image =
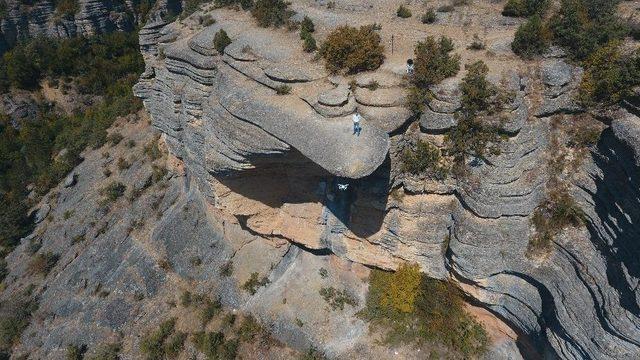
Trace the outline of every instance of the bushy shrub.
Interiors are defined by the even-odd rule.
[[[413,84],[419,88],[427,88],[432,85],[437,84],[448,77],[455,76],[458,72],[460,68],[460,55],[450,55],[454,48],[451,39],[442,36],[438,42],[433,37],[429,36],[425,41],[418,42],[414,50],[414,63],[415,71],[412,80]]]
[[[499,153],[499,144],[502,139],[500,132],[501,124],[490,117],[500,111],[506,100],[507,95],[503,93],[494,85],[487,81],[488,67],[481,61],[466,66],[467,72],[460,86],[462,94],[461,101],[461,108],[455,115],[459,123],[445,137],[446,151],[453,156],[459,171],[469,155],[484,159],[488,152],[495,154]]]
[[[401,167],[403,172],[417,174],[428,172],[433,175],[436,179],[442,179],[446,177],[448,170],[441,162],[442,157],[440,149],[426,141],[419,140],[414,148],[407,149],[402,153],[401,160]]]
[[[396,13],[397,16],[401,18],[410,18],[412,15],[411,10],[404,6],[405,5],[400,5],[397,10]]]
[[[257,0],[254,5],[251,11],[252,15],[256,19],[259,26],[264,27],[279,27],[286,24],[293,13],[288,7],[289,3],[282,0]]]
[[[579,90],[579,99],[582,104],[589,107],[598,106],[606,106],[615,104],[632,95],[632,89],[636,86],[640,85],[640,51],[636,51],[634,54],[628,55],[622,53],[619,42],[614,41],[596,51],[588,57],[584,64],[585,70]]]
[[[303,38],[303,50],[306,52],[313,52],[317,50],[317,45],[315,40],[311,34],[312,33],[305,33],[304,37]]]
[[[472,43],[468,46],[468,49],[473,50],[481,50],[485,49],[486,46],[483,40],[476,34],[474,34]]]
[[[527,17],[531,16],[535,14],[541,15],[547,9],[548,5],[548,0],[508,0],[504,7],[502,13],[504,16],[515,17]]]
[[[564,47],[574,59],[583,60],[602,46],[613,40],[622,39],[629,31],[616,14],[619,0],[562,0],[560,8],[556,15],[551,19],[550,26],[553,32],[554,42]]]
[[[575,201],[564,187],[558,187],[549,193],[547,197],[535,210],[531,221],[536,231],[535,235],[530,239],[529,246],[529,251],[538,252],[548,250],[555,236],[568,227],[576,227],[581,225],[584,220],[584,213]]]
[[[421,22],[425,24],[431,24],[436,22],[437,18],[437,16],[433,8],[429,8],[422,16],[421,18]]]
[[[541,54],[548,49],[550,40],[550,34],[539,15],[534,15],[525,23],[519,26],[518,30],[516,32],[511,47],[514,53],[525,59],[531,59],[537,55]]]
[[[486,351],[489,342],[486,333],[480,324],[466,312],[460,290],[451,283],[430,279],[421,274],[418,265],[402,265],[397,272],[386,272],[374,269],[369,275],[369,289],[365,308],[359,315],[384,331],[384,342],[392,346],[405,345],[425,346],[437,344],[445,347],[449,358],[476,358]],[[444,358],[443,354],[438,354]]]
[[[224,53],[224,49],[232,42],[228,35],[224,29],[220,29],[214,36],[214,48],[218,51],[219,55]]]
[[[236,339],[227,340],[222,332],[199,332],[194,334],[193,341],[196,348],[210,359],[235,359],[236,357],[238,345],[238,340]]]
[[[0,351],[9,352],[19,339],[23,332],[29,324],[31,320],[32,313],[36,311],[38,307],[37,302],[20,297],[13,297],[3,301],[4,315],[0,317]]]
[[[275,89],[277,94],[280,95],[286,95],[290,93],[291,91],[291,87],[288,85],[282,84],[284,85],[278,85]]]
[[[187,336],[186,334],[179,331],[175,332],[175,323],[176,319],[172,318],[160,324],[158,329],[145,335],[140,342],[140,352],[145,355],[146,359],[151,360],[159,360],[167,358],[176,358],[182,350]]]
[[[29,269],[31,273],[36,274],[41,274],[46,276],[55,266],[60,258],[60,255],[49,252],[44,253],[36,255],[32,260],[29,265]]]
[[[126,190],[126,186],[121,182],[113,181],[101,189],[100,192],[106,202],[114,202],[119,198],[123,196]]]
[[[304,17],[300,24],[300,28],[301,34],[306,33],[311,33],[315,32],[315,26],[313,22],[308,16],[304,16]]]
[[[181,15],[180,13],[180,18],[183,19],[191,15],[192,14],[197,11],[204,2],[204,0],[186,0],[182,3],[184,4],[183,7]]]
[[[381,44],[381,39],[378,33],[374,30],[372,26],[363,26],[359,28],[347,26],[341,26],[331,32],[319,50],[319,55],[326,60],[326,66],[328,70],[334,73],[343,70],[351,74],[363,71],[376,69],[384,62],[384,48]]]

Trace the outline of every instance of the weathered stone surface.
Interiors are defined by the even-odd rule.
[[[318,102],[323,105],[330,106],[344,106],[348,102],[349,98],[350,92],[348,88],[343,86],[341,88],[340,86],[335,88],[321,93],[318,97]]]

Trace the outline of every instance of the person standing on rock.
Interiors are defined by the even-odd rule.
[[[407,67],[406,72],[408,76],[413,76],[413,75],[415,71],[414,63],[413,59],[408,59],[407,62]]]
[[[360,112],[357,112],[353,114],[353,134],[359,136],[362,129],[360,123],[361,119],[362,119],[359,113]]]

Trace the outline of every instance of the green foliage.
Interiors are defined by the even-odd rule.
[[[515,17],[527,17],[531,16],[535,14],[542,15],[548,7],[548,0],[508,0],[504,7],[502,13],[504,16]]]
[[[224,49],[232,42],[228,35],[224,29],[220,29],[214,36],[214,46],[216,50],[217,50],[219,54],[223,54],[224,53]]]
[[[333,310],[343,310],[345,305],[349,305],[354,307],[358,305],[357,299],[352,296],[346,289],[338,290],[333,287],[324,287],[319,290],[319,293],[324,300],[328,303]]]
[[[404,6],[405,5],[400,5],[397,10],[396,13],[397,16],[401,18],[410,18],[412,15],[411,10]]]
[[[635,54],[623,54],[621,50],[621,43],[614,41],[599,49],[592,54],[584,63],[585,70],[579,90],[579,99],[582,104],[589,107],[598,106],[605,106],[615,104],[632,95],[634,87],[640,85],[640,50],[636,50]]]
[[[460,86],[462,94],[461,101],[461,109],[456,114],[458,125],[449,132],[445,138],[448,153],[454,156],[456,165],[461,166],[466,161],[467,155],[484,158],[489,150],[493,154],[499,153],[498,146],[501,140],[500,132],[501,124],[489,119],[501,110],[507,99],[507,94],[502,93],[497,87],[486,80],[488,67],[481,61],[466,66],[467,72]]]
[[[222,308],[222,305],[219,299],[217,299],[214,301],[206,297],[202,305],[200,316],[202,323],[206,325],[214,316],[221,312]]]
[[[193,341],[196,348],[201,352],[206,355],[208,359],[223,360],[230,360],[235,359],[237,353],[238,343],[237,339],[226,340],[224,334],[221,332],[198,332],[193,335]]]
[[[303,39],[303,50],[306,52],[313,52],[317,50],[317,45],[315,40],[311,34],[311,33],[307,32],[303,33],[301,31],[301,35]]]
[[[369,278],[369,290],[365,309],[359,315],[384,332],[384,342],[393,346],[404,344],[421,346],[436,343],[444,346],[449,350],[448,357],[474,358],[484,353],[489,342],[485,330],[465,310],[460,290],[451,283],[430,279],[421,274],[417,265],[404,265],[396,272],[372,271]],[[450,352],[455,352],[457,356],[452,356]]]
[[[540,16],[534,14],[527,22],[520,25],[515,34],[511,47],[515,54],[525,59],[531,59],[537,55],[539,55],[546,51],[549,46],[550,40],[550,34]]]
[[[431,24],[436,22],[437,18],[437,16],[433,8],[429,8],[422,16],[421,18],[421,22],[424,24]]]
[[[442,179],[446,178],[448,171],[447,167],[442,164],[442,156],[439,148],[426,141],[419,140],[414,148],[405,149],[401,156],[401,167],[403,172],[415,174],[428,173],[438,179]]]
[[[529,250],[534,252],[547,251],[550,247],[555,236],[568,227],[575,227],[580,226],[583,222],[585,217],[584,213],[576,202],[569,194],[566,188],[559,186],[548,194],[547,198],[538,206],[534,212],[531,222],[536,231],[535,235],[530,239],[529,246]]]
[[[257,0],[254,5],[251,11],[252,15],[257,21],[258,25],[262,27],[279,27],[286,24],[294,13],[293,11],[289,9],[289,3],[282,0]]]
[[[415,55],[414,60],[415,72],[412,78],[412,82],[416,87],[425,89],[432,85],[436,84],[449,77],[456,75],[460,68],[460,55],[450,55],[454,48],[451,39],[442,36],[438,42],[433,37],[429,36],[423,41],[417,43],[414,50]]]
[[[313,22],[308,16],[304,16],[304,17],[300,24],[300,27],[301,37],[303,33],[311,33],[315,32],[315,26]]]
[[[243,321],[238,330],[238,336],[241,341],[246,342],[252,341],[261,337],[267,336],[266,332],[257,320],[252,315],[248,315]]]
[[[266,276],[261,279],[259,279],[259,275],[257,272],[253,272],[252,274],[251,272],[250,278],[242,285],[242,289],[253,295],[256,293],[258,288],[264,286],[268,285],[270,282],[268,278]]]
[[[86,345],[76,346],[78,345],[68,345],[67,348],[66,360],[83,360],[84,356],[85,353],[87,349]]]
[[[48,252],[36,255],[31,261],[29,265],[29,269],[31,273],[36,274],[41,274],[46,276],[55,266],[60,258],[60,254],[55,254],[51,252]]]
[[[621,0],[562,0],[558,13],[551,19],[550,26],[553,32],[555,42],[566,49],[575,60],[583,60],[596,51],[599,47],[603,46],[613,40],[621,39],[626,35],[628,30],[616,15],[617,7]]]
[[[328,70],[334,73],[343,70],[350,74],[364,71],[377,69],[384,62],[384,48],[381,44],[381,39],[378,33],[374,30],[372,26],[363,26],[359,28],[347,26],[341,26],[334,30],[329,34],[319,50],[319,55],[326,60],[326,66]]]
[[[7,352],[10,352],[12,347],[19,339],[21,335],[31,321],[31,315],[37,309],[38,305],[35,301],[22,298],[11,298],[2,304],[4,316],[0,317],[0,350]]]
[[[166,340],[174,333],[176,319],[172,318],[161,323],[158,329],[145,335],[140,342],[140,350],[147,360],[159,360],[164,359],[167,354],[166,349],[175,354],[176,350],[179,353],[182,347],[185,337],[183,334],[178,334],[178,337],[171,338],[171,342]]]
[[[31,230],[32,224],[26,214],[28,209],[26,185],[35,183],[37,192],[42,194],[57,183],[80,161],[80,152],[88,146],[99,147],[105,142],[107,135],[106,130],[117,117],[136,111],[141,107],[141,102],[133,97],[131,87],[144,67],[138,48],[137,34],[116,33],[88,38],[78,38],[62,40],[36,39],[28,43],[19,45],[4,55],[0,62],[0,83],[5,73],[5,83],[0,85],[0,90],[10,85],[25,89],[36,88],[43,76],[75,78],[81,91],[102,95],[104,101],[90,107],[85,112],[72,115],[57,114],[43,108],[34,119],[23,123],[18,131],[11,125],[6,116],[0,116],[0,244],[6,252]],[[59,157],[53,156],[62,150],[67,149],[66,155]]]
[[[126,190],[126,186],[121,182],[113,181],[100,190],[100,193],[103,197],[104,201],[108,203],[116,201],[119,198],[123,196]]]
[[[468,46],[468,49],[473,50],[484,50],[486,46],[483,40],[476,34],[474,34],[472,43]]]

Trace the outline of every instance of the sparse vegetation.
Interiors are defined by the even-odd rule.
[[[340,26],[329,34],[319,50],[319,55],[326,60],[326,66],[329,71],[336,73],[340,71],[344,71],[351,74],[368,70],[375,70],[381,65],[384,60],[384,48],[381,44],[381,39],[378,33],[376,33],[372,26],[363,26],[359,28],[347,26]]]
[[[443,164],[441,150],[437,147],[426,141],[418,140],[414,147],[405,149],[401,156],[401,161],[402,171],[406,173],[419,174],[426,173],[440,180],[444,179],[448,174],[448,170],[447,166]]]
[[[428,278],[420,273],[418,265],[401,265],[397,272],[372,271],[369,278],[369,290],[365,309],[359,315],[369,321],[373,328],[382,331],[384,335],[384,342],[393,346],[404,344],[422,346],[426,344],[437,344],[447,348],[448,356],[436,353],[436,358],[451,357],[473,358],[479,356],[485,352],[489,342],[485,330],[465,310],[460,290],[453,284]]]
[[[285,95],[290,94],[291,90],[291,88],[289,85],[283,84],[282,85],[278,85],[275,89],[277,94],[280,95]]]
[[[29,269],[32,274],[41,274],[46,276],[53,268],[57,263],[60,258],[60,255],[49,252],[36,255],[31,261],[29,265]]]
[[[324,267],[319,269],[319,275],[324,279],[328,277],[329,275],[327,269],[324,268]]]
[[[412,12],[408,8],[403,5],[400,5],[397,10],[396,12],[396,16],[402,18],[409,18],[412,16]]]
[[[541,15],[547,9],[548,5],[548,0],[508,0],[504,7],[502,13],[504,16],[515,17],[528,17],[536,14]]]
[[[66,360],[83,360],[84,356],[85,353],[87,349],[86,345],[76,346],[78,345],[68,345],[67,348]]]
[[[14,295],[16,296],[2,303],[4,315],[0,317],[0,350],[6,353],[10,353],[11,349],[19,339],[23,332],[29,324],[31,320],[32,313],[36,311],[38,307],[37,302],[25,298],[26,295]]]
[[[468,46],[468,49],[473,50],[484,50],[486,46],[483,40],[476,34],[474,34],[472,43]]]
[[[621,48],[621,43],[614,41],[595,51],[584,63],[585,71],[579,89],[579,99],[582,104],[588,107],[606,106],[615,104],[633,95],[633,87],[640,85],[640,50],[636,50],[633,54],[625,54]]]
[[[268,278],[266,276],[259,279],[259,274],[260,273],[255,272],[251,273],[250,278],[242,285],[242,289],[248,292],[249,294],[254,295],[257,291],[258,288],[264,286],[268,285],[270,282]]]
[[[355,306],[359,305],[357,299],[349,293],[346,289],[338,290],[333,287],[324,287],[319,290],[319,293],[324,300],[329,304],[332,310],[344,310],[345,305]]]
[[[521,25],[516,32],[514,39],[511,45],[512,51],[524,59],[530,59],[541,54],[548,49],[551,35],[539,15],[534,15],[525,23]]]
[[[103,202],[108,203],[113,202],[124,195],[126,190],[126,186],[120,182],[115,181],[110,183],[106,186],[100,190],[100,193],[103,197]]]
[[[534,212],[531,222],[535,229],[535,234],[531,239],[529,243],[529,251],[536,252],[547,251],[550,247],[554,238],[563,230],[569,227],[576,227],[582,225],[584,218],[584,213],[575,201],[569,194],[565,186],[560,186],[548,193],[547,198],[538,206]]]
[[[206,332],[202,331],[193,335],[193,342],[196,348],[201,352],[206,355],[208,359],[215,359],[228,360],[235,359],[239,343],[237,339],[225,339],[224,333],[220,332]]]
[[[224,49],[232,42],[228,35],[224,29],[220,29],[214,36],[214,46],[217,51],[220,55],[224,53]]]
[[[311,33],[315,32],[315,26],[313,22],[308,16],[304,16],[304,17],[300,24],[300,29],[301,37],[303,33]]]
[[[55,11],[56,15],[60,16],[71,17],[77,13],[80,9],[79,5],[78,0],[58,0],[54,1],[55,7]]]
[[[317,50],[317,45],[315,40],[311,34],[311,33],[306,32],[308,33],[304,33],[303,40],[303,50],[306,52],[313,52]]]
[[[228,277],[232,275],[233,271],[233,263],[230,259],[229,261],[225,262],[220,269],[220,275],[224,277]]]
[[[165,358],[165,354],[168,347],[166,347],[166,341],[174,332],[176,318],[167,320],[160,324],[158,329],[147,334],[140,340],[140,350],[147,360],[160,360]],[[173,351],[177,350],[174,348],[169,350]],[[182,344],[178,347],[181,349]],[[170,344],[174,346],[178,344]],[[184,337],[182,339],[184,342]]]
[[[421,22],[424,24],[432,24],[436,22],[437,18],[437,16],[433,8],[429,8],[422,16],[421,18]]]
[[[481,61],[466,66],[467,72],[460,86],[462,94],[461,109],[455,114],[459,124],[446,135],[445,140],[448,154],[452,155],[456,166],[456,170],[463,170],[468,155],[483,159],[488,153],[499,154],[499,144],[502,139],[500,133],[501,125],[501,119],[494,116],[500,111],[509,96],[485,79],[489,68]]]

